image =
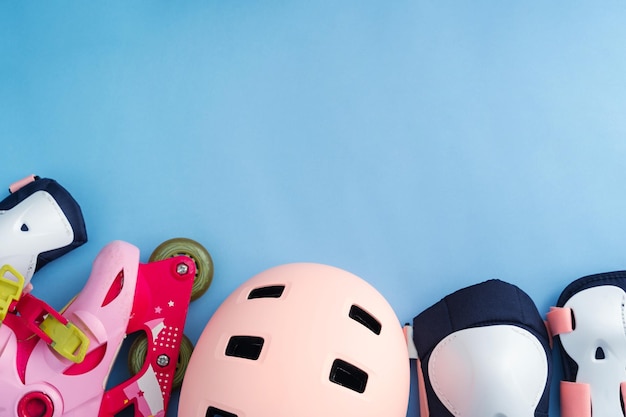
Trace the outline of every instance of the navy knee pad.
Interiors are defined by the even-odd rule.
[[[413,321],[413,339],[418,355],[418,371],[420,375],[420,406],[431,417],[476,417],[495,416],[518,417],[548,417],[551,365],[550,337],[543,320],[529,296],[517,287],[499,280],[490,280],[454,292],[416,316]]]

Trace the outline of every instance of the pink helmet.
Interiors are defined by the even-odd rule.
[[[406,417],[410,381],[408,352],[401,326],[393,310],[380,293],[361,278],[338,268],[319,264],[296,263],[271,268],[251,278],[231,294],[215,312],[201,335],[190,361],[181,390],[178,417],[246,417],[369,416]]]

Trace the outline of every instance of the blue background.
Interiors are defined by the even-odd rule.
[[[191,237],[206,246],[215,261],[215,280],[207,294],[191,305],[186,334],[194,341],[223,299],[243,281],[271,266],[294,261],[322,262],[346,269],[371,282],[388,300],[403,323],[452,291],[494,277],[521,286],[544,314],[569,282],[586,274],[626,268],[626,192],[626,113],[626,4],[622,1],[591,2],[577,1],[531,2],[417,0],[377,1],[267,1],[259,2],[212,1],[164,2],[0,2],[0,134],[3,157],[0,181],[8,183],[31,173],[56,179],[71,192],[83,208],[90,240],[86,245],[43,269],[34,279],[35,292],[59,309],[82,287],[96,254],[108,242],[122,238],[140,247],[144,262],[158,243],[175,236]],[[557,380],[553,382],[551,416],[559,416]],[[414,380],[409,415],[418,415]],[[177,396],[168,415],[176,416]]]

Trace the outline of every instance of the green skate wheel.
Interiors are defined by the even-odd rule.
[[[142,369],[146,359],[148,347],[148,341],[146,333],[140,333],[129,348],[128,365],[130,373],[134,376]],[[180,388],[194,347],[191,341],[187,336],[183,334],[178,358],[177,359],[176,369],[172,383],[172,390]]]
[[[149,260],[151,262],[162,260],[173,257],[183,255],[190,257],[194,261],[196,268],[196,273],[192,289],[191,302],[203,295],[207,290],[212,282],[214,269],[212,259],[208,251],[200,244],[193,240],[185,238],[175,238],[166,241],[159,245],[152,253]]]

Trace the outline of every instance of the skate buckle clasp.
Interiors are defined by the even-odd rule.
[[[86,355],[89,344],[89,339],[87,335],[44,301],[35,297],[29,293],[24,293],[17,303],[16,309],[24,326],[34,333],[59,354],[65,358],[75,363],[79,363],[83,361]]]
[[[0,322],[3,321],[9,311],[13,309],[13,305],[20,299],[24,285],[24,277],[10,265],[6,264],[0,268]],[[5,276],[9,272],[15,279],[11,279]]]
[[[65,358],[75,363],[81,363],[85,358],[89,345],[89,339],[81,330],[69,321],[63,322],[53,315],[47,315],[39,327],[51,340],[50,346],[58,353]]]

